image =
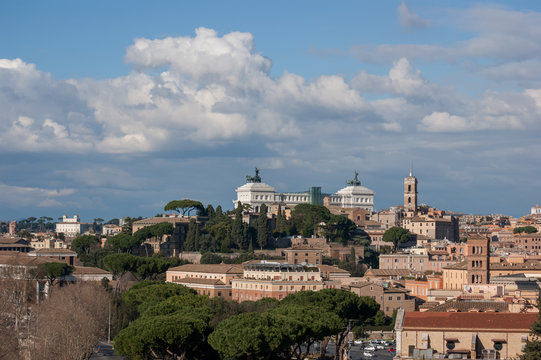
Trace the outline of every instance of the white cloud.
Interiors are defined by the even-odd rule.
[[[431,114],[426,116],[422,119],[420,129],[431,132],[458,132],[470,130],[470,126],[465,118],[459,116],[451,115],[446,112],[434,112]]]
[[[414,70],[407,58],[401,58],[395,61],[387,76],[370,75],[363,71],[358,75],[352,79],[351,83],[353,87],[362,93],[366,92],[373,93],[390,93],[407,97],[434,97],[439,91],[436,86],[432,85],[424,78],[419,70]]]
[[[409,28],[423,28],[431,26],[431,21],[427,19],[423,19],[417,14],[409,10],[409,9],[404,1],[397,7],[397,11],[399,18],[399,23],[403,26]]]
[[[541,35],[541,12],[521,12],[494,5],[478,5],[461,11],[456,11],[448,15],[453,26],[474,34],[471,38],[454,42],[449,45],[421,44],[391,44],[369,45],[356,45],[351,48],[351,54],[362,62],[383,63],[390,63],[402,57],[412,60],[457,62],[457,61],[485,59],[481,64],[486,65],[487,60],[495,65],[502,65],[502,62],[517,62],[538,59],[541,54],[541,44],[538,40]],[[402,18],[407,24],[409,18],[407,14],[411,14],[403,2],[398,8],[399,13],[406,14]],[[413,25],[415,20],[409,20]]]
[[[3,203],[11,206],[15,206],[19,207],[24,206],[37,206],[42,207],[57,206],[61,204],[58,198],[65,198],[75,194],[76,190],[72,188],[62,188],[57,190],[37,187],[28,187],[4,184],[0,182],[0,196],[3,200]]]

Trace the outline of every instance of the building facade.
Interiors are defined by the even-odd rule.
[[[81,234],[83,234],[91,228],[93,224],[89,223],[82,223],[78,215],[75,215],[71,218],[67,217],[67,215],[63,215],[62,222],[56,223],[55,228],[56,233],[62,233],[67,236],[75,236]]]
[[[380,310],[384,312],[385,316],[391,317],[394,311],[400,308],[410,311],[415,311],[415,300],[409,296],[407,289],[382,285],[373,282],[353,284],[350,287],[350,291],[360,296],[365,296],[373,298],[380,306]]]
[[[415,234],[425,236],[431,239],[447,239],[458,243],[459,230],[458,232],[458,222],[456,218],[448,215],[439,217],[439,216],[418,215],[418,216],[406,218],[402,219],[402,227]]]
[[[201,295],[207,295],[211,297],[220,297],[231,300],[232,298],[232,280],[242,277],[243,271],[241,265],[227,264],[187,264],[168,269],[166,273],[166,281],[169,282],[183,285],[191,288]]]
[[[537,319],[537,314],[527,313],[457,312],[410,312],[398,311],[395,327],[397,352],[394,359],[426,359],[443,358],[466,359],[518,359],[522,353],[527,341],[531,339],[530,328]]]
[[[320,187],[312,187],[307,192],[291,193],[279,193],[271,186],[262,182],[257,168],[255,176],[246,176],[247,182],[236,189],[237,197],[233,202],[235,207],[240,203],[250,205],[252,210],[257,213],[263,204],[268,207],[274,204],[283,204],[286,206],[295,206],[301,204],[311,204],[331,206],[349,208],[361,208],[366,210],[373,211],[374,205],[374,192],[366,187],[362,186],[358,178],[358,172],[355,176],[355,179],[346,181],[347,186],[334,194],[322,194]]]
[[[317,291],[326,288],[318,266],[309,266],[263,261],[262,262],[245,264],[243,277],[234,279],[232,281],[233,300],[240,302],[247,301],[255,301],[265,298],[274,298],[280,300],[292,293],[303,291]]]

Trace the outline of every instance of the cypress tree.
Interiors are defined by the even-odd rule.
[[[260,250],[267,246],[268,238],[268,229],[267,206],[264,204],[262,204],[260,208],[259,216],[257,220],[257,240]]]
[[[235,217],[234,218],[231,229],[231,233],[232,241],[241,249],[243,248],[244,238],[244,225],[242,219],[242,215],[243,211],[241,202],[239,201],[236,208],[234,212]]]

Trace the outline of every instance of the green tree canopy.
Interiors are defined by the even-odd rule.
[[[318,307],[321,312],[327,312],[336,314],[341,320],[341,325],[340,329],[336,334],[336,343],[337,353],[342,352],[346,343],[345,339],[349,330],[348,324],[353,321],[357,324],[361,324],[365,323],[375,316],[380,307],[372,298],[366,297],[360,297],[353,293],[345,290],[337,289],[324,289],[316,292],[304,291],[292,294],[285,298],[280,305],[291,303],[301,306],[311,306]]]
[[[208,339],[209,344],[225,359],[270,359],[279,358],[281,354],[290,352],[291,340],[287,335],[286,318],[279,316],[273,316],[267,313],[262,314],[260,313],[252,312],[233,316],[222,321],[210,335]]]
[[[77,253],[78,257],[81,257],[82,253],[88,255],[90,251],[90,249],[94,247],[98,244],[98,240],[96,236],[90,235],[80,235],[72,241],[71,248],[71,249]]]
[[[383,241],[390,242],[394,243],[394,248],[397,249],[399,244],[408,242],[412,239],[414,235],[407,230],[403,228],[399,227],[391,227],[384,233],[383,237]]]
[[[513,229],[513,233],[515,234],[526,233],[526,234],[537,233],[537,231],[538,231],[536,227],[528,225],[528,226],[521,227],[517,227]]]
[[[121,233],[111,237],[107,240],[107,244],[113,251],[120,252],[130,252],[136,247],[140,245],[142,241],[140,237],[136,237],[125,233]]]
[[[329,210],[325,207],[321,205],[300,204],[295,207],[291,214],[290,226],[300,231],[303,236],[307,237],[313,235],[317,230],[320,223],[326,223],[331,217]]]
[[[129,356],[135,359],[146,359],[150,358],[161,359],[167,358],[180,359],[197,354],[200,347],[205,345],[207,336],[210,330],[209,322],[213,315],[210,309],[204,305],[208,298],[181,290],[182,295],[172,295],[180,290],[170,291],[171,287],[155,284],[150,284],[136,290],[139,296],[151,290],[157,291],[160,296],[153,296],[154,304],[152,305],[146,300],[147,307],[143,310],[142,315],[119,333],[115,339],[115,347],[120,354]]]
[[[73,270],[73,267],[65,263],[59,262],[48,262],[50,263],[39,264],[37,270],[37,277],[46,278],[51,286],[54,285],[55,280],[63,277],[70,274]]]
[[[171,201],[164,207],[164,211],[176,211],[180,214],[181,212],[183,216],[190,215],[190,212],[194,210],[205,211],[202,203],[198,201],[189,199],[184,199],[182,200],[175,200]]]
[[[289,338],[289,342],[293,344],[293,351],[297,359],[304,359],[310,352],[310,348],[316,341],[320,341],[327,337],[337,333],[343,328],[343,320],[335,313],[322,310],[319,306],[309,305],[299,305],[293,302],[289,302],[281,304],[277,307],[269,312],[274,316],[280,316],[284,318],[284,328],[289,331],[285,332]]]
[[[122,298],[125,304],[132,309],[142,314],[146,309],[159,303],[162,301],[174,296],[181,295],[196,295],[196,291],[181,285],[170,283],[166,283],[159,281],[143,281],[133,286],[122,294]]]
[[[326,224],[324,228],[324,234],[326,238],[333,242],[339,242],[346,243],[350,240],[352,240],[354,234],[357,229],[355,223],[348,218],[344,216],[331,214],[329,219]]]

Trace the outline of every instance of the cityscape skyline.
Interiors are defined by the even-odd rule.
[[[338,4],[315,2],[256,4],[248,2],[206,4],[163,2],[161,6],[123,1],[82,4],[27,1],[0,4],[0,30],[7,35],[0,42],[0,123],[4,130],[0,135],[0,220],[79,214],[84,219],[155,215],[169,200],[190,198],[231,209],[236,190],[255,166],[262,168],[262,181],[282,192],[303,191],[315,185],[330,193],[340,189],[356,170],[362,185],[375,191],[374,206],[378,210],[402,203],[402,182],[413,160],[419,184],[419,201],[440,209],[476,214],[501,213],[517,217],[528,214],[531,207],[541,202],[541,143],[541,47],[537,40],[541,30],[541,4],[524,1],[497,1],[475,4],[465,1],[360,3],[349,1]]]

